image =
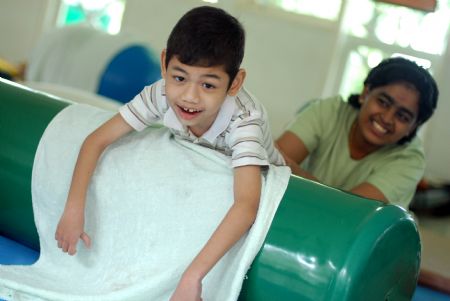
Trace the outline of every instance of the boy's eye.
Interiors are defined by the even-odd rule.
[[[215,86],[211,84],[207,83],[203,83],[203,87],[207,89],[211,89],[215,88]]]
[[[180,76],[175,76],[173,77],[175,81],[180,82],[184,81],[184,77]]]

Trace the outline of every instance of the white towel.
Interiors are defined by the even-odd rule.
[[[86,249],[82,243],[78,243],[78,252],[72,258],[58,249],[54,237],[55,230],[64,206],[75,161],[82,141],[92,130],[110,117],[112,113],[85,105],[71,105],[56,116],[47,128],[40,142],[35,158],[32,181],[33,208],[41,246],[41,256],[33,266],[0,266],[0,296],[9,300],[84,300],[168,300],[184,270],[208,239],[233,203],[233,184],[229,158],[216,151],[174,138],[166,128],[152,129],[128,135],[109,147],[100,160],[88,191],[86,214],[86,231],[94,241],[91,249]],[[261,201],[256,221],[248,233],[226,254],[206,277],[203,283],[203,300],[237,300],[245,274],[262,245],[278,205],[286,189],[290,173],[289,168],[271,166],[264,177]]]

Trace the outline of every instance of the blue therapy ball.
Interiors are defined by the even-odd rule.
[[[151,51],[148,47],[141,45],[133,45],[121,50],[107,65],[100,79],[97,93],[104,96],[117,100],[123,103],[128,102],[146,86],[153,83],[161,78],[159,60],[155,58]]]

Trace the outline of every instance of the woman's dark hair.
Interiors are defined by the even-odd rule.
[[[364,86],[371,90],[381,86],[385,86],[393,83],[406,82],[414,86],[419,93],[419,110],[416,123],[418,127],[407,136],[401,139],[397,144],[403,144],[410,141],[415,137],[418,128],[432,116],[437,105],[438,95],[439,94],[437,85],[435,81],[428,71],[414,62],[404,58],[398,57],[383,60],[380,64],[373,68],[368,74],[364,82]],[[349,104],[358,109],[362,106],[359,101],[360,94],[351,94],[348,99]]]
[[[188,11],[177,23],[170,34],[167,42],[165,63],[166,67],[173,56],[176,56],[183,64],[206,67],[223,65],[230,78],[229,86],[239,70],[244,55],[245,41],[245,32],[239,21],[228,13],[221,9],[209,6],[201,6]]]

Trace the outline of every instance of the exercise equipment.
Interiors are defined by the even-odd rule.
[[[78,25],[73,25],[54,29],[44,34],[33,49],[26,68],[25,77],[25,82],[42,82],[66,86],[101,95],[124,103],[130,100],[146,86],[161,78],[159,56],[154,54],[153,50],[139,39],[129,34],[123,33],[112,35],[88,26]]]
[[[149,48],[142,45],[133,45],[125,48],[117,53],[108,64],[100,78],[97,94],[105,96],[117,100],[123,103],[130,101],[136,95],[146,86],[160,79],[161,77],[159,62],[155,58]]]
[[[244,282],[239,300],[337,300],[342,301],[349,300],[411,300],[416,286],[421,254],[420,239],[415,223],[408,213],[398,207],[366,199],[291,175],[290,181],[273,221],[263,246],[253,263]],[[40,138],[46,126],[56,114],[69,104],[61,100],[0,79],[0,191],[0,234],[35,249],[39,249],[38,237],[33,220],[30,188],[33,159]]]
[[[29,265],[35,263],[39,257],[39,252],[26,246],[15,241],[7,238],[3,236],[0,236],[0,264],[17,265]]]

